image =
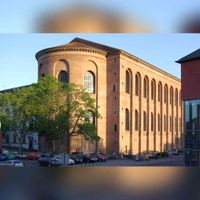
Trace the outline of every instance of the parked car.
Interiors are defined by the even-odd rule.
[[[1,149],[1,153],[7,154],[8,152],[9,154],[9,150],[7,149]]]
[[[38,160],[39,166],[51,166],[51,162],[52,156],[49,154],[41,154],[39,159]]]
[[[136,156],[135,154],[134,160],[137,161],[142,161],[143,159],[141,155],[137,154]]]
[[[151,151],[150,153],[149,151],[149,156],[150,154],[149,158],[152,159],[158,159],[160,157],[159,152],[155,151]]]
[[[51,158],[50,157],[48,166],[58,167],[62,165],[62,164],[58,159],[54,158]]]
[[[160,152],[158,154],[157,152],[157,156],[160,158],[163,158],[168,157],[168,152]]]
[[[5,154],[1,153],[0,154],[0,161],[4,161],[8,159],[7,158]]]
[[[120,157],[120,155],[118,153],[114,152],[112,152],[108,157],[108,159],[112,159],[113,160],[121,158]]]
[[[27,158],[27,154],[23,153],[15,152],[12,153],[15,155],[15,159],[26,159]]]
[[[5,161],[5,162],[0,164],[0,166],[5,167],[24,167],[24,163],[18,160],[9,160]]]
[[[75,161],[75,164],[78,164],[83,163],[83,158],[84,156],[82,152],[73,152],[72,154],[71,152],[70,158]]]
[[[75,163],[75,161],[71,158],[69,154],[65,153],[65,158],[67,163],[65,164],[70,165],[76,164]],[[61,165],[64,165],[64,160],[63,155],[55,155],[54,154],[53,159],[56,159],[59,163],[60,161]]]
[[[101,162],[106,162],[107,160],[107,156],[103,154],[97,153],[99,154],[96,154],[98,160],[96,161]]]
[[[98,162],[98,158],[97,154],[93,153],[88,155],[90,155],[90,162]]]
[[[173,148],[171,152],[172,152],[172,154],[176,156],[177,155],[179,155],[179,150],[177,148]]]
[[[10,152],[11,153],[5,153],[7,160],[14,160],[15,159],[15,155],[14,154]]]
[[[41,155],[37,152],[31,152],[27,154],[27,159],[30,160],[38,160],[40,156]]]

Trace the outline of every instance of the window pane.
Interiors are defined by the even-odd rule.
[[[95,91],[95,78],[93,74],[94,73],[92,73],[88,71],[87,71],[84,76],[84,87],[86,92],[90,93],[94,93]]]

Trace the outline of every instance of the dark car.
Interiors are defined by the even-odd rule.
[[[153,151],[151,152],[149,152],[149,158],[152,159],[156,159],[160,158],[160,156],[159,152]]]
[[[108,157],[108,159],[115,160],[120,158],[120,155],[118,153],[114,152],[112,152]]]
[[[50,166],[51,165],[51,161],[52,157],[50,154],[41,154],[40,159],[39,157],[38,162],[39,166]]]
[[[1,153],[0,154],[0,161],[4,161],[8,159],[7,158],[5,154]]]
[[[90,162],[97,162],[98,161],[98,157],[97,154],[93,153],[88,155],[90,155]]]
[[[103,162],[107,161],[107,156],[103,155],[104,154],[96,153],[98,154],[94,154],[97,159],[97,162]]]
[[[75,162],[75,164],[79,164],[83,163],[84,154],[81,152],[72,152],[70,156],[70,158],[74,160]]]

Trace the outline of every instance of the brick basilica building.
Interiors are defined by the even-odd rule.
[[[102,118],[96,120],[98,134],[102,139],[98,145],[98,150],[106,153],[115,152],[131,153],[134,154],[151,151],[165,151],[174,148],[182,149],[183,145],[183,113],[181,95],[181,83],[179,79],[133,55],[122,50],[103,45],[78,38],[72,39],[72,41],[65,45],[45,49],[40,51],[35,55],[38,62],[38,78],[49,75],[56,77],[62,81],[83,85],[85,89],[96,101],[96,106]],[[71,151],[79,151],[90,152],[95,150],[95,144],[87,142],[79,136],[74,136],[71,141]]]

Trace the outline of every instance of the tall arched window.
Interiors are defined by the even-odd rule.
[[[181,91],[180,89],[179,96],[179,106],[183,105],[182,104],[182,98]]]
[[[69,77],[68,72],[62,70],[62,72],[61,70],[58,76],[58,80],[64,83],[68,83],[69,79]]]
[[[170,104],[173,104],[173,88],[171,86],[170,91]]]
[[[166,115],[164,115],[164,131],[166,131]]]
[[[158,88],[158,101],[161,102],[162,98],[162,85],[159,81]]]
[[[146,131],[147,127],[147,118],[145,110],[143,113],[143,130]]]
[[[95,76],[92,72],[88,71],[86,73],[85,71],[84,78],[84,88],[86,92],[91,93],[95,93]]]
[[[177,107],[178,105],[178,89],[176,89],[175,92],[175,103]]]
[[[161,129],[161,125],[160,114],[158,114],[158,131],[162,130]]]
[[[138,130],[139,126],[138,112],[139,111],[135,110],[135,130]]]
[[[137,73],[135,76],[135,95],[137,95],[138,97],[139,93],[139,78]]]
[[[155,100],[156,94],[156,84],[154,78],[151,82],[151,99],[154,100]]]
[[[143,86],[143,95],[145,99],[147,96],[147,80],[145,76]]]
[[[172,117],[170,115],[170,131],[172,131]]]
[[[126,70],[126,85],[125,83],[126,89],[126,93],[130,93],[130,82],[131,82],[130,78],[130,74],[128,70]]]
[[[129,130],[130,128],[130,116],[129,111],[127,108],[125,111],[125,130]]]
[[[152,111],[151,113],[151,131],[155,130],[154,129],[154,119]]]
[[[167,103],[168,101],[168,89],[167,85],[165,85],[164,90],[164,103]]]

